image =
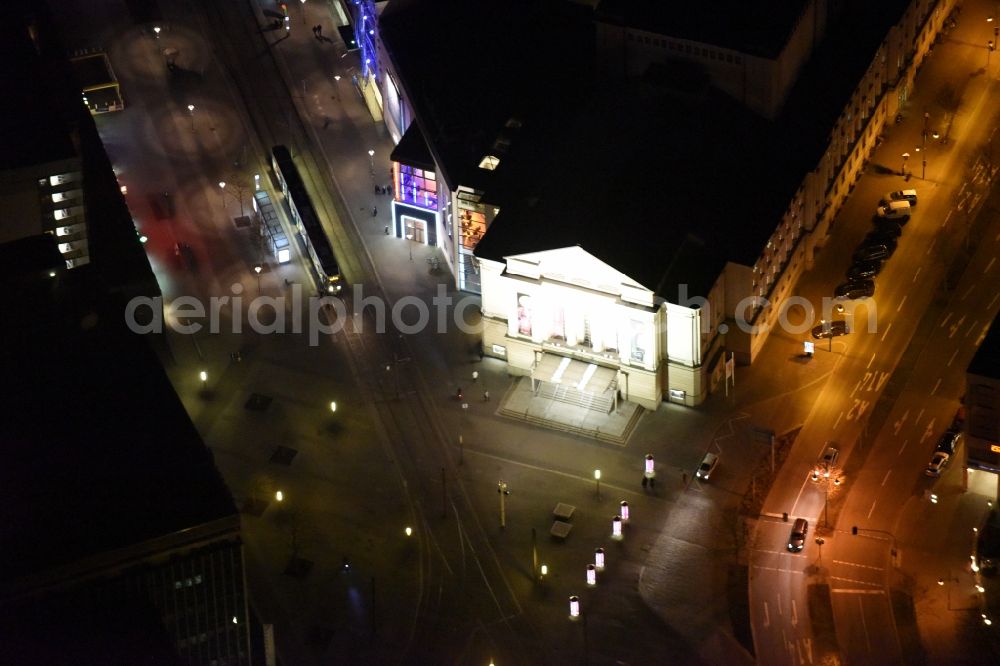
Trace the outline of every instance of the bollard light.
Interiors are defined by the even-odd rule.
[[[599,571],[603,571],[605,566],[605,553],[603,548],[595,548],[595,568]]]
[[[404,530],[405,535],[408,537],[412,536],[413,531],[411,527],[407,526]]]
[[[612,521],[612,531],[611,538],[620,542],[623,538],[622,529],[622,520],[620,516],[616,515]]]
[[[337,404],[335,401],[331,401],[330,404],[330,410],[335,413],[337,410]]]
[[[255,191],[259,191],[260,189],[260,175],[258,174],[254,174],[254,177]]]
[[[548,567],[546,564],[542,564],[541,566],[540,564],[540,575],[543,579],[548,573]]]
[[[199,373],[199,377],[202,382],[207,382],[207,373],[206,371],[202,371]]]
[[[574,620],[578,618],[580,614],[580,608],[579,597],[575,595],[569,597],[569,601],[570,613],[569,615],[570,619]]]
[[[283,493],[281,490],[277,490],[279,491],[276,491],[275,496],[276,501],[281,502],[283,501]]]
[[[982,585],[978,584],[974,587],[978,593],[984,593],[985,589]]]
[[[473,381],[476,381],[478,379],[478,375],[479,375],[478,371],[473,371],[472,373],[472,377]]]
[[[930,496],[930,500],[932,504],[937,504],[938,500],[938,498],[937,494],[932,493]]]
[[[647,454],[645,458],[645,470],[644,474],[647,479],[651,479],[655,477],[654,458],[652,454]]]
[[[938,579],[937,583],[939,586],[943,586],[945,581],[943,580],[945,579]]]
[[[586,582],[589,587],[594,587],[596,584],[596,569],[594,564],[588,564],[586,571]]]
[[[629,522],[629,505],[627,501],[620,501],[620,515],[624,524]]]

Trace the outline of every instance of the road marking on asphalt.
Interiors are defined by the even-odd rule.
[[[892,470],[888,469],[880,485],[884,487],[887,480],[890,475]]]
[[[942,379],[939,377],[930,395],[935,395],[941,383]]]
[[[882,586],[878,584],[867,581],[842,577],[830,576],[829,579],[834,580],[841,581],[856,584],[865,585],[871,587],[877,588],[881,588]],[[838,589],[850,589],[848,588],[834,588],[834,592]],[[865,593],[860,591],[857,593]]]
[[[897,312],[900,311],[907,298],[908,294],[906,296],[905,294],[899,305],[897,308]]]
[[[964,301],[972,291],[974,289],[975,285],[970,285],[960,300]]]
[[[871,516],[873,512],[877,502],[877,498],[876,500],[874,500],[869,511],[867,515],[867,518],[871,518]]]
[[[944,319],[940,323],[939,327],[944,327],[951,317],[953,313],[952,312],[948,312]]]
[[[949,339],[953,337],[958,330],[965,319],[965,315],[963,315],[960,320],[951,326],[949,330],[950,330]]]
[[[866,369],[870,369],[870,368],[874,361],[876,357],[877,352],[873,352],[872,356],[866,367]]]
[[[833,426],[834,431],[838,426],[845,412],[841,411],[836,420]]]
[[[928,424],[921,438],[919,443],[923,443],[927,439],[931,437],[933,433],[933,429],[936,418],[932,418]],[[938,382],[940,384],[940,378]]]
[[[975,327],[979,320],[975,320],[968,331],[967,332],[964,337],[968,337],[970,333],[974,330]]]
[[[932,250],[934,245],[936,241],[936,239],[932,239],[931,243],[929,244],[927,249],[925,253],[925,255],[929,255]]]
[[[882,342],[883,340],[884,342],[892,325],[891,321],[887,326],[881,338]]]
[[[959,198],[963,194],[968,184],[968,181],[964,181],[957,195]]]
[[[958,351],[956,348],[947,364],[949,368],[957,355]]]
[[[984,326],[980,334],[974,344],[977,348],[982,342],[987,334],[990,328],[991,322],[987,322]]]
[[[875,566],[856,563],[853,562],[834,559],[833,562],[842,565],[868,569],[878,571],[884,571],[884,568]]]
[[[859,611],[861,615],[863,629],[865,634],[866,643],[869,653],[871,650],[871,645],[866,621],[864,617],[864,612],[862,602],[859,596],[858,601]]]
[[[812,649],[811,638],[802,638],[802,641],[805,647],[806,651],[807,662],[811,664],[813,661],[813,653]]]
[[[781,519],[783,521],[784,516],[781,514],[764,512],[764,513],[760,514],[763,516],[777,519]]]
[[[871,402],[858,399],[854,399],[854,404],[847,413],[847,420],[851,420],[860,419],[864,414]]]
[[[900,449],[899,450],[898,455],[901,455],[906,446],[906,445],[908,441],[904,439],[903,443]]]
[[[991,260],[987,266],[984,270],[984,274],[990,270],[994,264],[996,260],[996,257],[992,257]]]
[[[791,599],[791,622],[793,627],[797,625],[798,618],[797,617],[797,611],[795,599]]]
[[[918,276],[922,269],[921,265],[920,267],[918,267],[913,277],[912,282],[916,282]]]
[[[804,572],[800,570],[787,569],[781,568],[769,567],[758,565],[754,565],[754,569],[766,570],[770,571],[788,573],[803,574]],[[779,610],[779,616],[780,614],[780,608]],[[779,600],[780,603],[780,597]]]
[[[991,301],[988,307],[988,308],[992,308],[995,303],[1000,296],[1000,293],[997,293]]]
[[[768,628],[770,625],[769,611],[768,604],[765,600],[763,603],[764,611],[764,628]]]
[[[915,424],[919,422],[923,415],[925,410],[923,407],[918,414],[917,418],[916,416]]]
[[[779,617],[783,615],[782,608],[781,597],[780,592],[777,598],[778,604],[778,613]]]
[[[899,431],[906,420],[909,414],[909,410],[907,410],[901,418],[897,420],[894,424],[894,434],[898,435]]]
[[[866,589],[844,588],[832,588],[831,593],[847,594],[870,595],[881,594],[885,594],[885,589]],[[845,579],[836,579],[839,580],[847,580]]]

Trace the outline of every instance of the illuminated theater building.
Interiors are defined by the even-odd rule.
[[[742,35],[710,11],[711,21],[672,21],[668,6],[654,2],[598,2],[596,12],[579,3],[440,2],[433,12],[415,2],[390,2],[380,14],[387,127],[398,143],[393,154],[393,233],[401,240],[441,247],[459,289],[482,294],[485,354],[506,360],[510,373],[528,376],[553,391],[581,391],[604,408],[622,398],[653,408],[663,400],[695,406],[722,388],[732,366],[751,364],[764,346],[798,280],[829,237],[835,219],[865,167],[886,124],[905,105],[917,71],[953,3],[897,0],[848,6],[838,15],[839,4],[805,0],[785,5],[765,35]],[[477,42],[505,48],[469,49],[450,38],[475,33]],[[425,48],[430,34],[441,35],[434,50]],[[543,61],[547,76],[527,76]],[[574,18],[555,21],[555,6]],[[580,37],[566,26],[585,26]]]

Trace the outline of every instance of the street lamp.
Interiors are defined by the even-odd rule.
[[[595,549],[595,560],[594,565],[597,571],[603,571],[605,566],[605,553],[604,549],[599,547]]]
[[[592,587],[596,586],[596,568],[594,564],[588,564],[586,568],[586,582],[588,587]]]
[[[187,107],[191,120],[191,128],[193,132],[195,129],[194,119],[194,115],[195,106],[192,104],[188,104]]]
[[[277,490],[275,494],[275,498],[277,502],[282,502],[283,500],[283,493],[281,490]]]
[[[335,401],[331,401],[329,407],[330,405],[330,409],[334,414],[337,410],[337,404]]]
[[[622,520],[620,516],[617,515],[612,518],[612,530],[611,539],[618,541],[623,541],[622,524]]]
[[[302,22],[304,26],[305,20],[305,11],[304,6],[306,2],[306,0],[301,0],[302,8],[301,6],[302,12],[301,11],[302,17]]]
[[[903,164],[901,174],[904,178],[906,174],[906,169],[907,161],[911,155],[907,152],[902,153]]]
[[[600,489],[601,469],[594,469],[594,477],[596,484],[596,494],[598,499],[600,499]]]
[[[497,490],[500,500],[500,527],[505,528],[506,517],[505,510],[505,497],[510,494],[507,485],[502,479],[498,483]]]
[[[153,30],[155,34],[155,38],[158,39],[161,31],[161,29],[159,26],[155,26],[154,25]]]
[[[207,387],[207,382],[208,376],[206,371],[200,371],[199,376],[200,379],[202,383],[202,387],[204,391]]]
[[[224,181],[220,181],[218,184],[221,193],[223,210],[225,210],[225,190],[226,184]]]
[[[624,500],[620,502],[620,512],[619,514],[622,518],[623,523],[629,523],[629,506],[628,502]]]
[[[261,189],[260,186],[260,175],[258,174],[254,174],[254,181],[255,191],[259,191]]]
[[[373,176],[375,172],[374,161],[374,156],[375,152],[372,148],[367,151],[370,158],[370,169]]]
[[[258,287],[258,297],[260,294],[260,275],[262,270],[262,266],[258,264],[254,266],[254,270],[256,274]]]
[[[569,616],[571,620],[576,620],[580,615],[580,606],[579,597],[575,595],[569,596]]]
[[[413,259],[412,248],[412,243],[414,238],[413,234],[407,234],[406,237],[409,242],[408,244],[409,254],[409,259],[412,263]]]

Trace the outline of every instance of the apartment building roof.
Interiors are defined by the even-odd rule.
[[[1000,380],[1000,326],[998,322],[1000,318],[995,318],[981,344],[969,364],[967,370],[969,374]]]
[[[595,15],[596,20],[630,28],[733,49],[749,54],[770,58],[776,57],[785,46],[795,27],[810,4],[807,0],[716,0],[712,2],[667,2],[663,0],[600,0]]]

